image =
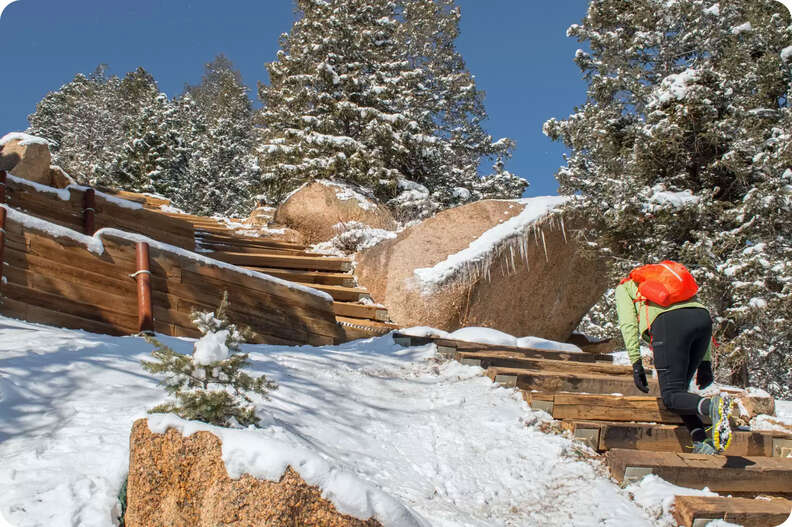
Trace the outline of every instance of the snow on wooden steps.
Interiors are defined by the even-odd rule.
[[[608,422],[584,420],[562,421],[562,427],[571,432],[573,436],[585,439],[594,450],[605,451],[616,449],[630,449],[660,452],[674,452],[683,453],[690,452],[692,447],[689,432],[685,426],[642,423],[616,422]],[[772,457],[781,455],[781,446],[787,441],[792,441],[792,434],[762,431],[735,431],[733,441],[728,451],[731,456],[757,456]]]
[[[505,351],[495,351],[457,352],[455,356],[456,360],[465,364],[479,366],[485,369],[492,367],[511,368],[518,368],[547,371],[556,371],[572,373],[617,375],[628,375],[632,380],[632,369],[628,366],[611,364],[602,362],[580,361],[576,360],[579,354],[573,354],[541,350],[524,350],[519,352]]]
[[[792,495],[792,458],[744,456],[707,455],[620,449],[614,449],[607,453],[607,463],[613,477],[620,483],[627,483],[641,479],[648,474],[654,474],[669,482],[679,486],[698,489],[709,488],[711,491],[745,495],[773,494],[782,495]]]
[[[684,527],[702,527],[714,520],[722,520],[745,527],[758,527],[779,526],[786,520],[792,517],[792,501],[781,498],[765,499],[753,499],[724,497],[676,496],[672,512],[676,521]]]
[[[618,393],[637,396],[643,394],[635,386],[632,376],[620,375],[609,375],[532,370],[533,369],[515,368],[489,367],[486,373],[493,381],[515,386],[522,390],[550,393],[564,392],[605,394]],[[659,387],[655,379],[649,379],[650,394],[659,395]]]

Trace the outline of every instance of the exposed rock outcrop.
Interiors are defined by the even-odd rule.
[[[47,142],[39,138],[20,133],[11,133],[0,139],[0,170],[5,170],[17,177],[45,185],[51,185],[52,177],[50,173],[51,156]]]
[[[187,437],[171,427],[164,435],[150,432],[147,420],[141,419],[134,424],[130,441],[130,464],[125,521],[127,527],[169,526],[174,527],[242,527],[255,526],[282,527],[304,526],[327,527],[381,527],[380,523],[373,519],[363,521],[339,513],[329,500],[322,498],[320,489],[309,485],[289,466],[279,482],[262,481],[245,474],[236,481],[229,477],[222,458],[221,441],[210,432],[197,432]]]
[[[396,239],[386,241],[358,256],[357,274],[360,284],[368,289],[375,300],[385,305],[394,321],[403,326],[430,326],[449,331],[468,326],[491,327],[517,336],[530,335],[561,341],[567,339],[587,311],[603,294],[607,286],[604,262],[584,259],[580,254],[577,243],[568,234],[572,226],[564,225],[559,215],[544,215],[526,226],[524,205],[516,201],[486,200],[444,211],[431,218],[400,233]],[[492,245],[489,253],[470,259],[473,241],[477,247]],[[554,200],[537,198],[526,205],[534,209]],[[501,238],[512,226],[519,227],[512,235]],[[427,278],[436,282],[426,285]]]
[[[283,224],[302,233],[307,243],[312,244],[329,240],[338,234],[335,226],[340,223],[358,222],[378,229],[395,230],[396,222],[387,208],[348,185],[327,181],[318,181],[306,185],[291,195],[278,209],[274,218],[276,223]]]

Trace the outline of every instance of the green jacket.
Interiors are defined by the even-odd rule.
[[[638,295],[638,287],[634,281],[630,280],[616,287],[615,292],[615,298],[620,328],[626,347],[630,361],[632,365],[640,359],[640,338],[649,343],[648,329],[659,314],[676,309],[694,307],[705,308],[705,306],[697,301],[695,297],[687,301],[677,303],[664,307],[649,301],[634,302]],[[709,347],[703,359],[705,361],[711,361],[711,341]]]

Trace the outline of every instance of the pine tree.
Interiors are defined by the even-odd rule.
[[[438,203],[448,205],[488,195],[519,196],[526,184],[517,177],[486,186],[478,175],[478,163],[482,156],[497,155],[507,158],[513,144],[507,141],[494,142],[480,127],[484,119],[483,96],[452,45],[458,31],[459,11],[448,1],[416,0],[388,1],[297,0],[300,16],[288,35],[283,35],[277,60],[268,65],[270,85],[259,85],[259,96],[265,105],[258,118],[263,130],[258,148],[261,159],[263,188],[269,201],[275,202],[306,181],[321,179],[339,179],[374,189],[382,198],[395,198],[406,180],[426,186]]]
[[[188,86],[181,105],[193,116],[191,126],[195,129],[184,135],[193,139],[191,149],[193,153],[187,170],[188,176],[175,196],[174,203],[185,210],[200,214],[247,215],[255,205],[255,196],[260,176],[256,157],[253,153],[253,108],[240,74],[222,53],[206,66],[202,83],[196,86]]]
[[[579,50],[575,58],[588,83],[587,100],[566,120],[549,119],[543,130],[553,139],[564,141],[572,153],[557,174],[562,193],[579,197],[573,205],[589,225],[582,234],[589,240],[597,240],[602,251],[620,264],[621,273],[634,264],[670,258],[686,262],[703,286],[702,297],[715,315],[721,348],[717,357],[727,381],[764,386],[777,396],[789,396],[792,383],[791,328],[792,246],[788,225],[792,224],[791,170],[787,143],[792,123],[787,99],[792,76],[788,62],[791,56],[789,14],[782,5],[771,0],[714,3],[698,0],[623,2],[619,0],[593,0],[582,23],[571,26],[567,34],[587,43],[588,51]]]
[[[249,365],[248,355],[240,352],[240,345],[244,340],[244,335],[235,325],[230,323],[227,315],[228,303],[227,292],[215,313],[193,313],[193,321],[204,336],[196,342],[193,356],[180,354],[151,337],[146,340],[156,347],[152,353],[156,361],[142,361],[143,368],[152,374],[165,376],[162,383],[173,400],[153,408],[152,413],[174,413],[185,419],[201,421],[218,426],[256,425],[259,421],[248,392],[266,396],[268,391],[277,389],[277,384],[263,376],[253,378],[242,370]]]

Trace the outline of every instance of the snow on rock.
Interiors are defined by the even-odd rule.
[[[210,332],[203,336],[195,343],[193,357],[193,363],[202,366],[207,366],[213,363],[227,359],[229,356],[229,350],[226,344],[229,334],[229,330],[222,330],[217,332]]]
[[[788,61],[792,55],[792,46],[788,46],[784,48],[781,50],[780,55],[783,61]]]
[[[376,204],[355,189],[350,185],[344,183],[327,180],[317,180],[318,183],[335,189],[336,196],[339,200],[344,201],[353,200],[357,201],[359,207],[364,210],[372,210],[376,209]]]
[[[307,484],[320,487],[323,497],[332,502],[339,512],[363,520],[374,517],[385,526],[421,527],[430,525],[400,502],[373,485],[362,480],[350,471],[339,469],[312,450],[294,441],[277,440],[255,430],[238,430],[218,427],[195,421],[187,421],[171,414],[155,414],[148,418],[149,429],[154,433],[163,434],[170,428],[178,430],[186,437],[200,431],[207,431],[218,437],[222,443],[223,458],[229,477],[236,479],[245,474],[258,478],[276,482],[280,480],[287,467],[291,466]]]
[[[474,241],[465,249],[452,255],[430,268],[418,268],[413,271],[419,281],[423,290],[428,293],[458,275],[464,272],[466,268],[486,261],[491,258],[498,248],[510,240],[525,236],[528,230],[538,222],[550,215],[554,209],[567,201],[568,197],[558,196],[549,196],[516,200],[525,207],[521,213],[490,229]]]
[[[647,498],[642,509],[609,478],[601,462],[579,455],[580,446],[565,437],[542,433],[539,426],[547,416],[531,410],[516,391],[500,387],[480,375],[480,369],[453,362],[437,363],[433,345],[405,348],[384,337],[324,347],[244,346],[242,350],[250,355],[252,375],[265,373],[281,387],[267,400],[254,398],[262,429],[221,431],[227,465],[231,473],[258,472],[261,476],[294,461],[303,477],[322,479],[329,499],[361,511],[378,510],[392,526],[423,524],[430,527],[552,526],[663,526],[650,513],[657,505]],[[47,327],[0,317],[0,355],[3,361],[0,384],[0,480],[6,483],[0,496],[0,514],[17,527],[57,526],[108,527],[114,525],[118,493],[127,471],[131,424],[167,397],[156,379],[142,369],[139,360],[149,358],[152,347],[139,337],[113,337]],[[158,335],[159,340],[180,353],[189,354],[195,341]],[[174,424],[186,432],[204,426],[153,416],[154,427]]]
[[[715,3],[710,7],[703,10],[704,13],[707,14],[715,16],[719,16],[720,14],[720,7],[719,3]]]
[[[4,146],[8,143],[15,140],[20,140],[19,145],[24,146],[32,144],[38,144],[45,145],[49,147],[52,143],[48,140],[43,138],[19,132],[13,132],[5,135],[0,139],[0,146]]]

